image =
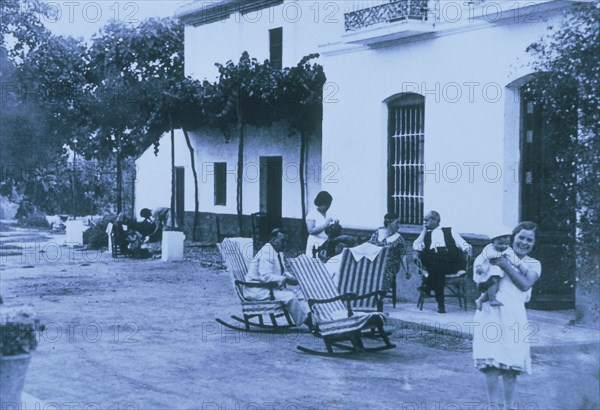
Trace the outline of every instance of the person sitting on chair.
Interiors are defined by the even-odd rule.
[[[397,215],[389,213],[384,216],[383,226],[374,232],[368,242],[377,246],[389,248],[384,276],[383,287],[386,291],[390,289],[395,280],[397,274],[403,269],[405,272],[406,279],[410,279],[410,273],[407,268],[406,255],[406,245],[404,240],[398,231],[400,226],[400,222]]]
[[[325,229],[325,233],[328,237],[326,241],[313,251],[314,252],[313,257],[318,256],[325,264],[329,259],[342,253],[344,248],[356,246],[356,240],[352,237],[348,235],[342,235],[342,228],[338,221],[335,221]]]
[[[113,229],[115,233],[115,241],[122,252],[134,258],[144,259],[150,257],[149,250],[143,247],[144,241],[144,236],[138,229],[138,224],[136,220],[129,218],[125,212],[120,212],[117,217],[114,224]]]
[[[423,230],[413,244],[414,255],[413,260],[417,265],[421,263],[429,275],[423,278],[423,283],[418,289],[422,292],[428,294],[433,289],[438,307],[438,313],[445,313],[444,291],[446,275],[453,274],[460,270],[465,268],[465,257],[470,258],[472,250],[471,246],[459,235],[452,231],[450,227],[440,228],[441,217],[439,213],[432,210],[425,215]]]
[[[300,289],[297,287],[298,281],[289,273],[285,269],[283,250],[285,249],[287,242],[287,234],[284,230],[276,228],[272,231],[269,242],[264,245],[253,258],[251,262],[245,279],[248,282],[258,282],[262,283],[273,282],[278,282],[279,289],[272,291],[276,300],[284,302],[291,317],[294,323],[299,326],[304,323],[309,325],[309,307]],[[244,289],[244,297],[250,300],[266,300],[270,298],[270,293],[268,289],[260,288],[247,288]],[[293,286],[286,289],[286,284]]]

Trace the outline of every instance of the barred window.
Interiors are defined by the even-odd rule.
[[[388,212],[399,215],[401,223],[420,225],[423,220],[423,192],[424,170],[424,97],[418,94],[406,93],[388,103]]]

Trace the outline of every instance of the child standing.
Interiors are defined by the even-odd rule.
[[[515,256],[510,244],[511,235],[510,231],[503,232],[495,235],[491,238],[492,243],[487,245],[482,251],[480,255],[474,260],[474,274],[473,279],[478,284],[478,288],[482,293],[475,302],[478,310],[481,310],[483,302],[489,301],[490,306],[502,306],[503,304],[495,298],[499,288],[499,281],[504,275],[503,270],[499,267],[491,264],[490,260],[495,258],[506,257],[513,261]]]

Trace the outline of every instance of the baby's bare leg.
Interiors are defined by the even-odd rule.
[[[483,292],[480,296],[480,297],[475,300],[475,305],[476,303],[477,310],[482,310],[482,306],[483,302],[488,301],[489,299],[487,292]]]
[[[489,302],[491,306],[504,306],[501,302],[496,299],[496,295],[499,289],[499,277],[495,276],[494,276],[489,279],[493,282],[493,283],[488,289],[486,293],[487,294],[489,298]]]

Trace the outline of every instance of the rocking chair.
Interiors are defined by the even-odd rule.
[[[313,333],[324,340],[326,352],[315,350],[298,345],[297,350],[311,354],[329,356],[344,356],[350,354],[362,352],[371,352],[389,349],[396,347],[390,341],[384,329],[385,314],[378,312],[360,312],[354,313],[351,306],[353,302],[360,298],[351,293],[340,295],[335,286],[326,268],[318,258],[310,258],[305,255],[301,255],[297,258],[289,260],[292,274],[297,278],[306,297],[312,314],[313,328]],[[374,329],[372,338],[382,339],[384,344],[373,347],[365,347],[362,340],[362,333],[363,329]],[[334,351],[334,347],[341,350],[342,351]],[[351,345],[343,343],[349,341]]]
[[[374,311],[383,312],[383,301],[386,291],[383,287],[384,276],[387,259],[387,249],[383,248],[377,257],[372,261],[365,257],[356,262],[349,248],[345,248],[341,257],[338,290],[340,294],[352,293],[360,297],[352,302],[352,308],[361,311]]]
[[[226,327],[236,330],[241,330],[249,332],[263,332],[266,330],[272,332],[282,332],[293,326],[293,322],[283,302],[275,299],[273,291],[278,288],[277,282],[262,283],[252,282],[246,282],[245,277],[248,270],[244,257],[238,244],[233,238],[225,238],[222,243],[217,244],[227,268],[231,274],[235,291],[240,300],[242,306],[243,318],[233,315],[230,317],[239,323],[231,324],[218,318],[215,320],[220,324]],[[244,297],[244,287],[251,287],[268,289],[270,292],[270,298],[266,300],[249,300]],[[282,326],[277,323],[277,318],[285,317],[287,324]],[[271,321],[271,325],[265,324],[263,316],[268,315]],[[251,320],[256,318],[258,322]]]

